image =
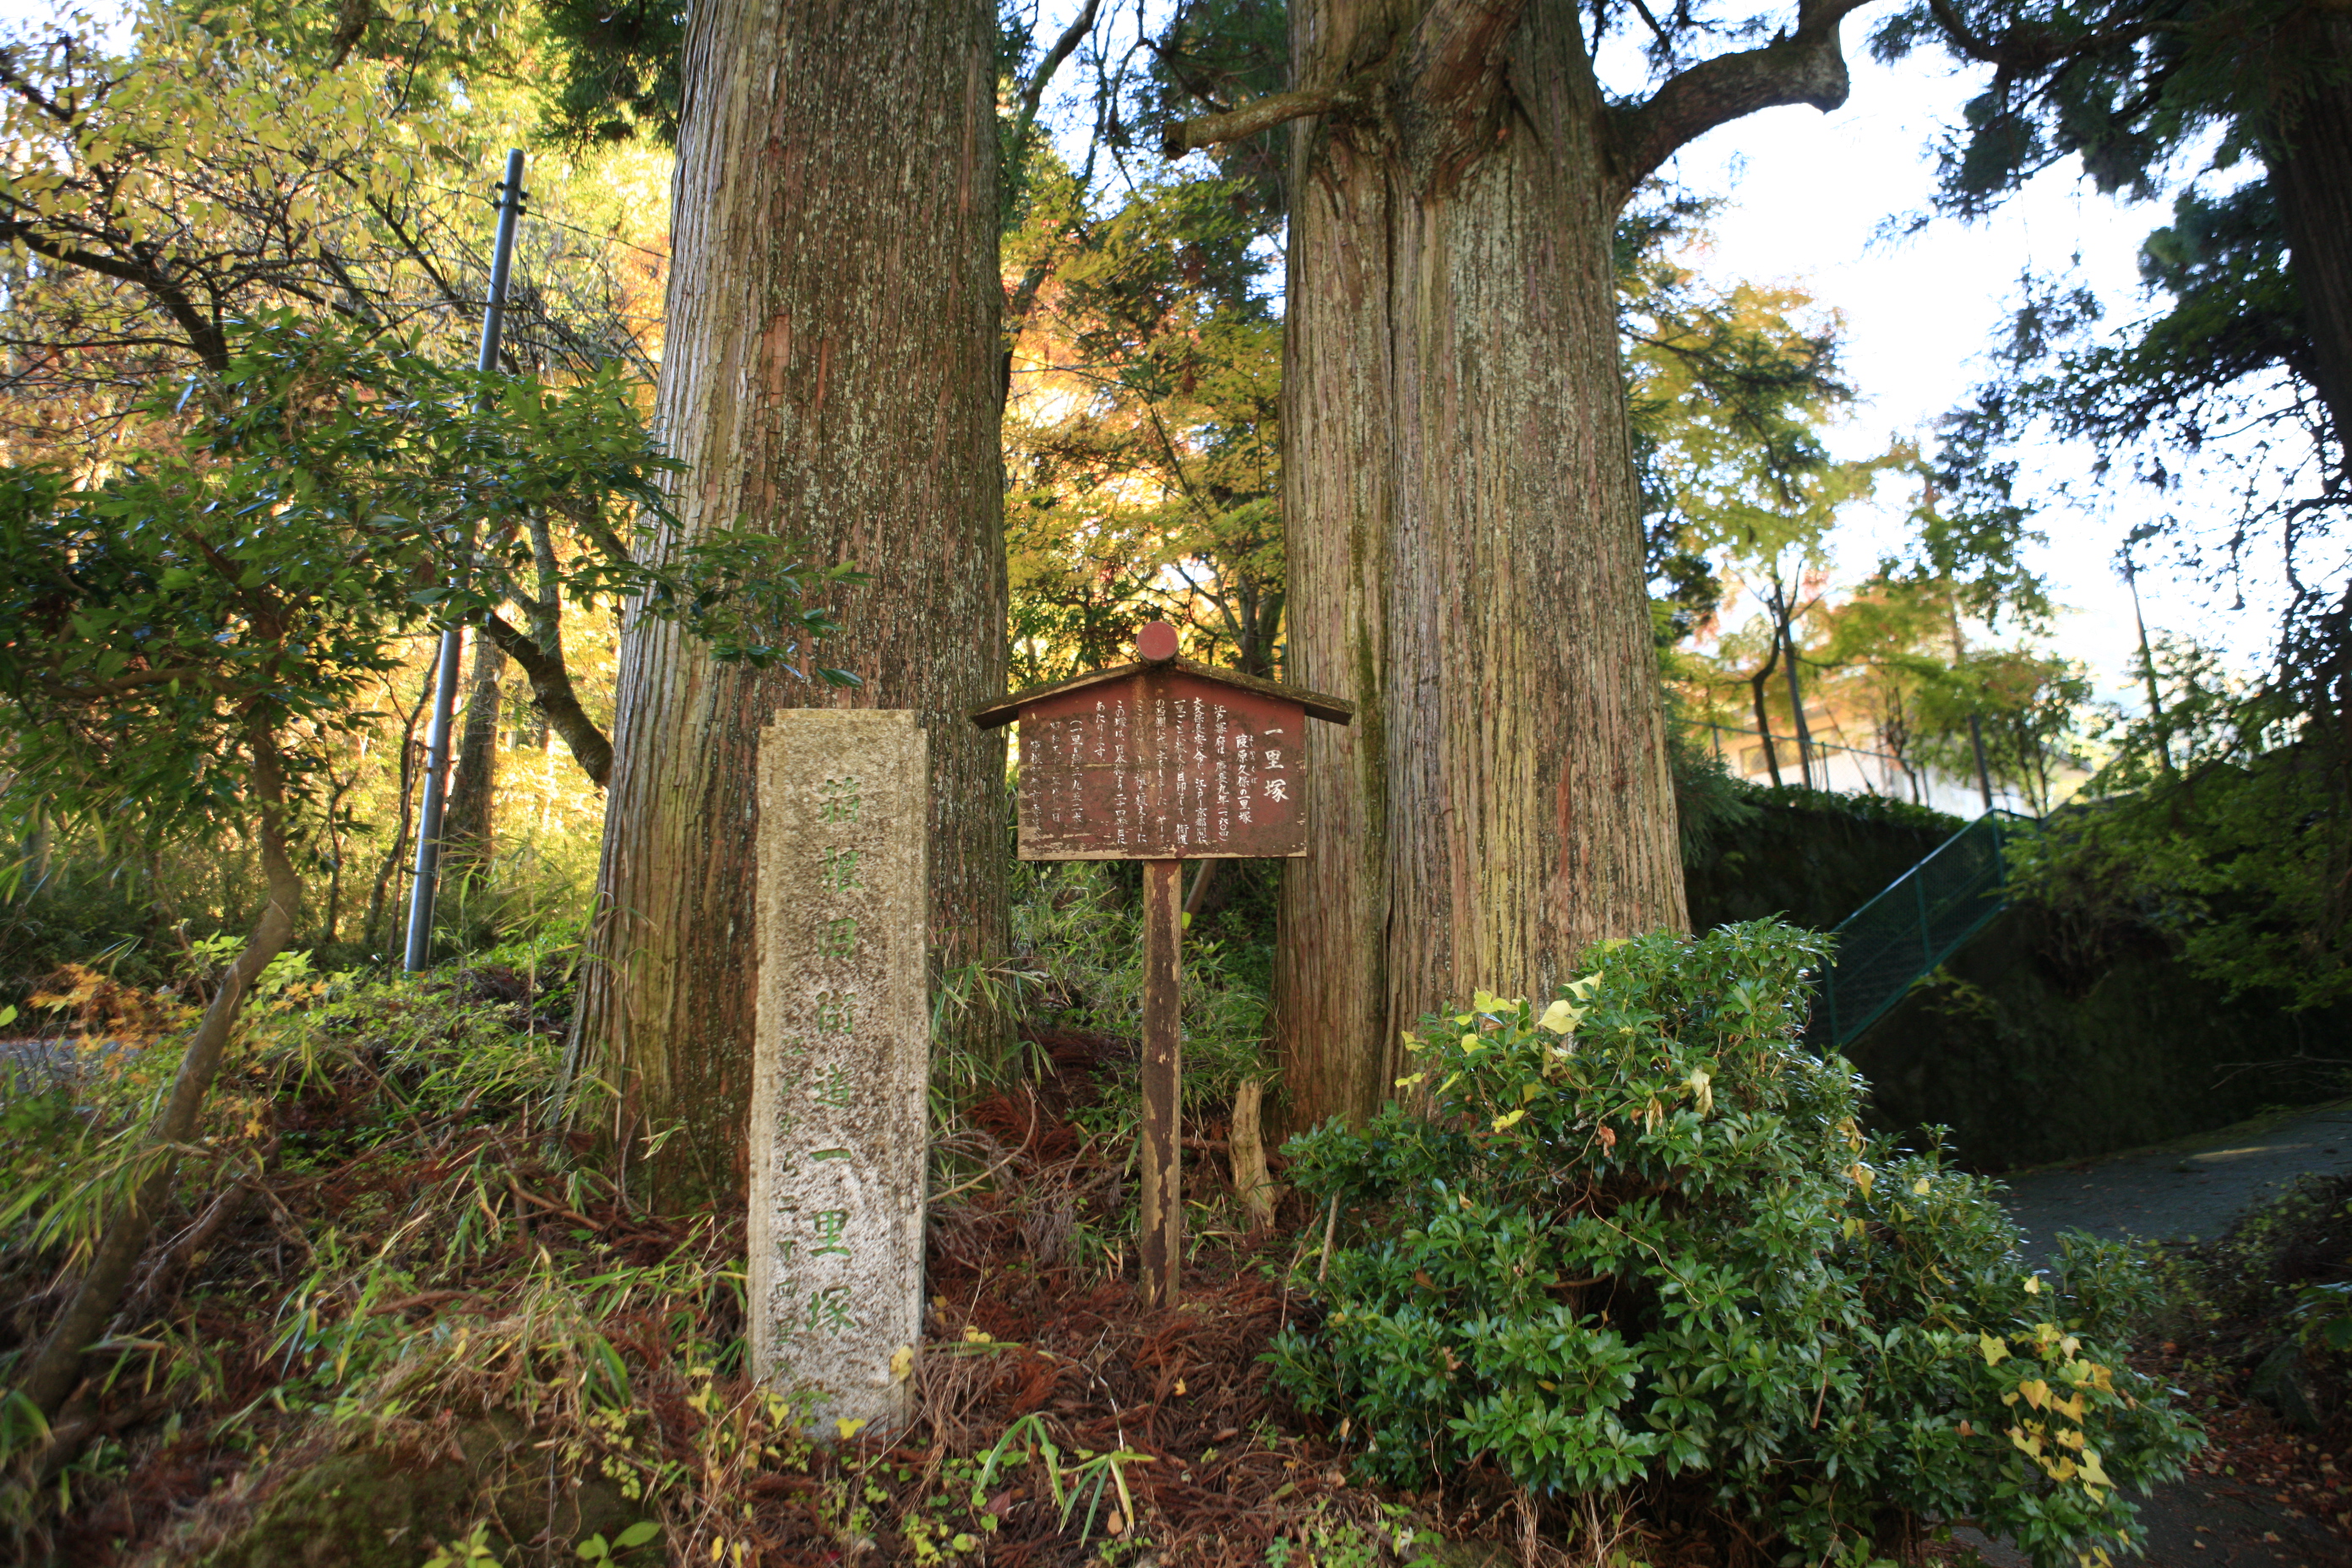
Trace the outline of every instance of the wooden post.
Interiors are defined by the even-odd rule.
[[[1202,862],[1201,888],[1216,858],[1297,857],[1305,852],[1305,801],[1299,791],[1306,720],[1347,723],[1354,709],[1337,699],[1181,659],[1175,628],[1157,621],[1139,629],[1137,662],[1031,689],[977,710],[970,717],[982,728],[1021,722],[1018,852],[1024,860],[1133,860],[1144,867],[1144,965],[1139,1258],[1144,1300],[1154,1307],[1175,1304],[1182,1258],[1180,980],[1183,910],[1181,868],[1185,858]],[[1244,1195],[1256,1215],[1268,1202],[1261,1159]]]
[[[1172,1305],[1176,1300],[1182,1256],[1182,1191],[1181,1171],[1181,860],[1151,859],[1144,862],[1144,977],[1141,1076],[1142,1109],[1140,1271],[1146,1302],[1157,1306]]]

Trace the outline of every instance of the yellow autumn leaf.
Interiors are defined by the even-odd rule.
[[[1928,1178],[1923,1176],[1913,1182],[1911,1190],[1915,1194],[1923,1195],[1927,1194],[1930,1189],[1930,1184]]]
[[[1979,1333],[1979,1350],[1988,1366],[1995,1366],[2011,1354],[2010,1348],[2004,1341],[1989,1334]]]
[[[2029,1405],[2035,1409],[2042,1409],[2048,1406],[2050,1399],[2050,1391],[2047,1383],[2038,1379],[2025,1379],[2019,1384],[2018,1391]]]
[[[1482,989],[1474,992],[1473,1011],[1478,1014],[1494,1014],[1513,1010],[1517,1004],[1496,996]]]
[[[1492,1131],[1498,1133],[1505,1131],[1523,1119],[1526,1114],[1525,1107],[1494,1118],[1492,1123]]]
[[[1565,998],[1550,1003],[1538,1020],[1538,1026],[1557,1035],[1564,1036],[1570,1033],[1582,1016],[1581,1010],[1572,1006]]]
[[[894,1383],[904,1383],[911,1374],[915,1360],[915,1353],[911,1346],[902,1345],[893,1352],[889,1363],[890,1375]]]
[[[1685,1086],[1695,1097],[1699,1113],[1704,1117],[1712,1113],[1711,1075],[1703,1069],[1694,1069],[1685,1080]]]
[[[1483,1043],[1475,1032],[1465,1032],[1460,1037],[1459,1043],[1461,1048],[1465,1054],[1474,1053],[1484,1048]]]
[[[1874,1172],[1866,1163],[1856,1162],[1846,1173],[1865,1198],[1869,1197],[1874,1180]]]
[[[2104,1469],[2098,1453],[2085,1448],[2082,1454],[2081,1468],[2083,1477],[2086,1484],[2111,1489],[2115,1484]]]
[[[1394,1080],[1393,1087],[1402,1089],[1415,1086],[1425,1080],[1426,1073],[1415,1073]]]
[[[838,1418],[835,1422],[837,1433],[840,1440],[846,1441],[853,1437],[868,1423],[865,1418]]]
[[[2026,1293],[2038,1295],[2042,1288],[2037,1276],[2028,1276],[2023,1280],[2022,1287]]]

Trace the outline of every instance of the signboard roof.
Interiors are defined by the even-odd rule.
[[[972,712],[971,721],[982,729],[996,728],[1025,716],[1022,710],[1045,700],[1100,684],[1130,679],[1139,673],[1160,669],[1177,670],[1240,690],[1298,704],[1311,717],[1343,724],[1350,722],[1355,705],[1343,700],[1247,675],[1239,671],[1204,665],[1179,658],[1163,660],[1140,660],[1027,689]]]

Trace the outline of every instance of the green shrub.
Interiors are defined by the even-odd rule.
[[[1866,823],[1877,823],[1922,828],[1946,834],[1957,832],[1968,824],[1969,818],[1889,796],[1858,793],[1823,791],[1793,784],[1772,786],[1735,780],[1737,791],[1751,807],[1816,811]]]
[[[1032,1022],[1139,1041],[1142,1017],[1143,964],[1140,901],[1124,897],[1112,870],[1101,862],[1020,863],[1015,869],[1011,912],[1015,951],[1034,986],[1027,1011]],[[1265,996],[1222,940],[1195,938],[1188,931],[1181,953],[1181,1022],[1184,1054],[1181,1092],[1185,1115],[1196,1118],[1230,1102],[1235,1085],[1247,1079],[1268,1082],[1273,1076],[1264,1048],[1267,1030]],[[1098,1106],[1081,1110],[1080,1121],[1107,1137],[1124,1137],[1140,1105],[1137,1061],[1131,1058],[1115,1064],[1111,1091]]]
[[[1354,1216],[1357,1239],[1331,1258],[1321,1321],[1276,1343],[1276,1373],[1305,1406],[1347,1421],[1369,1476],[1409,1485],[1484,1458],[1540,1494],[1591,1494],[1643,1483],[1657,1510],[1735,1515],[1809,1563],[1868,1561],[1919,1515],[1974,1520],[2048,1564],[2128,1540],[2136,1513],[2120,1491],[2178,1474],[2195,1437],[2147,1379],[2123,1366],[2118,1334],[2145,1300],[2145,1282],[2119,1249],[2078,1237],[2054,1282],[2026,1272],[2015,1231],[1982,1182],[1863,1132],[1860,1080],[1845,1061],[1800,1048],[1805,970],[1821,957],[1818,935],[1762,922],[1605,945],[1548,1007],[1480,994],[1468,1013],[1428,1019],[1412,1045],[1416,1110],[1391,1108],[1358,1132],[1333,1124],[1292,1141],[1293,1179]]]

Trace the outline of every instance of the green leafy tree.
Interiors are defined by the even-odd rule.
[[[2036,173],[2072,154],[2098,189],[2140,200],[2171,197],[2171,221],[2149,233],[2139,264],[2159,308],[2118,331],[2103,331],[2095,300],[2043,281],[2030,282],[1991,381],[1953,424],[1963,441],[1958,467],[2006,483],[2015,473],[2001,454],[2037,424],[2085,442],[2102,470],[2139,482],[2153,499],[2131,542],[2162,536],[2197,575],[2223,583],[2258,552],[2284,563],[2285,595],[2273,680],[2264,683],[2236,728],[2268,734],[2294,712],[2306,787],[2346,789],[2319,816],[2331,824],[2352,815],[2352,731],[2338,673],[2347,664],[2352,595],[2339,562],[2344,510],[2352,500],[2352,19],[2325,0],[2106,0],[2081,6],[2037,0],[1917,0],[1882,23],[1873,45],[1884,56],[1927,47],[1992,71],[1944,149],[1942,205],[1963,215],[1987,211]],[[2200,466],[2239,494],[2236,507],[2181,507],[2168,499]],[[2326,863],[2332,832],[2293,837]],[[2193,812],[2174,818],[2184,835],[2206,819]],[[2242,861],[2216,841],[2208,860]]]
[[[2112,722],[2105,737],[2114,752],[2085,789],[2086,803],[2051,820],[2023,866],[2018,883],[2059,915],[2075,945],[2095,951],[2152,927],[2176,944],[2186,963],[2226,994],[2267,993],[2298,1010],[2332,1005],[2352,994],[2352,837],[2339,742],[2323,735],[2287,683],[2246,680],[2213,651],[2188,639],[2158,638],[2150,650],[2154,669],[2141,669],[2158,699],[2150,710]]]
[[[1663,644],[1717,632],[1726,600],[1736,594],[1757,606],[1756,624],[1717,636],[1710,658],[1669,654],[1669,679],[1706,693],[1696,710],[1716,716],[1715,688],[1741,686],[1773,780],[1780,783],[1782,757],[1774,737],[1774,712],[1785,712],[1797,744],[1790,760],[1806,781],[1816,773],[1804,695],[1807,657],[1805,625],[1826,592],[1826,543],[1842,509],[1874,493],[1880,473],[1908,457],[1900,446],[1875,458],[1840,461],[1828,451],[1823,432],[1846,414],[1854,397],[1836,366],[1838,320],[1799,289],[1743,284],[1711,289],[1672,255],[1706,209],[1660,205],[1620,221],[1629,406],[1642,484],[1649,565]]]
[[[2343,203],[2352,177],[2352,28],[2337,7],[2307,0],[2197,0],[2186,5],[2125,0],[2079,6],[2038,0],[1919,0],[1882,23],[1872,42],[1883,57],[1931,46],[1963,62],[1992,67],[1992,76],[1943,152],[1943,202],[1955,212],[1979,213],[2058,159],[2072,153],[2098,188],[2147,199],[2161,192],[2182,155],[2201,156],[2217,174],[2251,160],[2263,175],[2225,198],[2183,192],[2172,227],[2151,237],[2146,266],[2179,303],[2109,367],[2137,359],[2176,413],[2205,393],[2224,393],[2252,370],[2287,368],[2324,405],[2325,437],[2340,466],[2352,410],[2352,226]]]
[[[73,1391],[85,1346],[101,1338],[152,1228],[171,1201],[175,1171],[246,996],[293,935],[308,865],[337,824],[332,763],[340,740],[374,722],[367,699],[430,615],[484,615],[503,597],[495,566],[452,591],[471,522],[498,533],[567,500],[594,504],[614,494],[650,506],[662,460],[634,425],[613,420],[616,386],[593,383],[566,395],[448,369],[412,347],[278,315],[228,329],[224,369],[159,395],[102,483],[78,489],[54,473],[16,467],[0,475],[0,687],[11,738],[10,805],[61,823],[100,823],[154,842],[243,835],[259,847],[268,902],[184,1047],[169,1097],[113,1172],[105,1228],[90,1239],[79,1287],[44,1341],[15,1367],[15,1391],[48,1415]],[[558,563],[554,590],[593,601],[625,596],[709,640],[719,657],[770,665],[801,658],[825,616],[801,603],[807,580],[778,541],[734,537],[663,568],[605,558]]]
[[[370,8],[265,7],[260,13],[152,5],[140,12],[121,47],[75,18],[0,37],[0,247],[9,309],[0,320],[0,419],[15,423],[14,456],[94,468],[156,379],[226,374],[235,324],[271,310],[401,336],[458,364],[469,360],[488,270],[483,208],[467,196],[483,149],[452,73],[499,61],[492,31],[465,8],[404,19]],[[611,365],[640,379],[650,370],[609,257],[550,225],[523,251],[510,292],[503,364],[510,373],[591,379],[625,440],[643,422],[608,381]],[[495,602],[477,606],[475,619],[529,678],[537,704],[587,773],[600,784],[610,771],[610,742],[589,718],[564,660],[561,599],[545,591],[547,563],[512,595],[530,625],[514,632]],[[538,519],[517,533],[547,559],[576,545],[609,555],[626,521],[582,513]]]
[[[1265,676],[1276,668],[1286,594],[1281,542],[1279,418],[1281,331],[1260,284],[1266,264],[1244,189],[1222,177],[1147,186],[1104,217],[1072,216],[1078,234],[1025,327],[1007,426],[1015,658],[1037,679],[1118,659],[1138,621],[1162,614],[1187,628],[1192,653]]]
[[[2061,803],[2070,772],[2078,780],[2085,774],[2084,728],[2092,714],[2093,689],[2080,663],[2027,647],[1988,647],[1972,650],[1921,684],[1917,704],[1925,760],[1953,778],[1973,777],[1977,743],[1981,741],[1985,767],[1997,786],[2007,786],[2036,815],[2045,814]]]

